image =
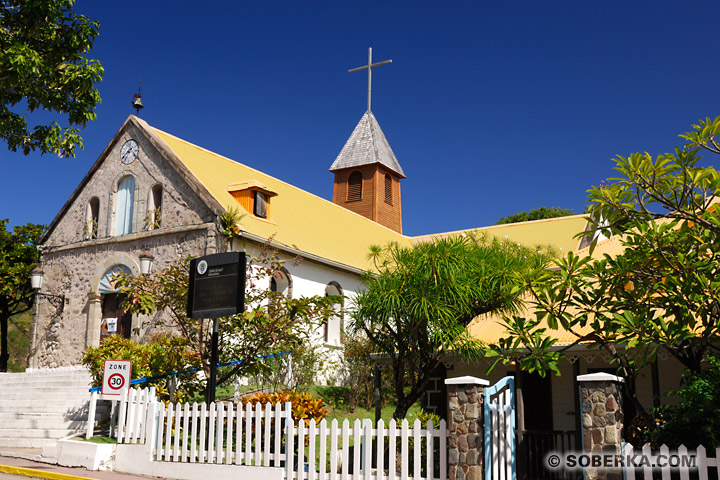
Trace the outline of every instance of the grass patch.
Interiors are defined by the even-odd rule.
[[[94,437],[84,439],[83,441],[99,444],[116,444],[117,440],[114,438],[103,436],[92,436]]]

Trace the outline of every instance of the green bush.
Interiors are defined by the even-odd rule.
[[[375,369],[376,361],[372,359],[371,354],[376,352],[376,348],[364,335],[352,335],[348,333],[343,335],[344,345],[343,368],[345,372],[344,382],[349,389],[347,405],[352,413],[358,406],[369,410],[375,408]],[[392,373],[386,368],[381,368],[381,407],[395,402],[396,398]]]
[[[338,408],[349,404],[352,392],[350,386],[317,386],[316,389],[318,395],[333,408]]]
[[[680,397],[681,401],[677,404],[665,405],[655,410],[659,423],[658,428],[650,434],[653,443],[657,445],[666,444],[671,448],[676,448],[683,444],[689,448],[693,448],[698,445],[702,445],[709,449],[720,447],[720,359],[709,355],[706,368],[697,373],[687,372],[683,375],[682,388],[671,393]]]
[[[156,387],[158,399],[174,401],[184,401],[190,393],[202,388],[201,384],[196,380],[196,375],[192,370],[200,368],[200,357],[189,348],[189,343],[185,338],[164,333],[152,336],[147,344],[139,344],[130,339],[126,339],[119,335],[110,335],[105,337],[102,344],[97,347],[89,347],[85,352],[81,362],[89,368],[93,381],[93,386],[100,386],[102,379],[105,360],[128,360],[132,362],[131,380],[146,377],[162,376],[174,372],[180,372],[174,378],[177,383],[176,390],[172,392],[172,377],[153,380],[149,381],[143,385]]]

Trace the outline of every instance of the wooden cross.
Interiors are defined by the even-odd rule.
[[[373,64],[372,61],[372,48],[369,48],[369,52],[368,63],[367,65],[348,70],[349,74],[350,73],[366,69],[368,70],[368,104],[367,111],[370,112],[371,108],[371,94],[372,68],[383,65],[387,64],[392,63],[392,60],[387,60]]]

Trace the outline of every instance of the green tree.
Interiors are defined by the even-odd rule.
[[[0,4],[0,137],[6,141],[9,149],[16,152],[19,148],[25,155],[37,149],[42,153],[57,153],[60,157],[75,156],[75,146],[84,147],[77,127],[85,127],[86,123],[96,118],[95,107],[101,100],[95,85],[102,80],[103,68],[99,62],[86,58],[99,31],[99,23],[72,11],[74,0],[6,0]],[[67,119],[67,126],[61,126],[57,122],[29,127],[26,114],[37,110],[55,112]],[[21,114],[10,108],[25,110]]]
[[[720,119],[708,120],[682,136],[689,144],[654,158],[646,153],[616,158],[616,169],[623,175],[589,191],[590,214],[595,230],[608,234],[617,234],[623,249],[619,255],[579,256],[572,253],[556,261],[556,268],[543,271],[527,281],[535,317],[528,318],[516,316],[506,319],[509,335],[492,351],[504,361],[520,358],[524,367],[544,372],[555,366],[563,354],[551,351],[554,342],[548,335],[548,329],[563,328],[591,346],[609,352],[625,381],[625,394],[630,403],[628,412],[648,432],[656,426],[653,417],[637,400],[635,381],[641,368],[655,360],[659,351],[664,350],[678,360],[694,375],[703,370],[707,353],[720,347],[720,219],[714,208],[720,177],[713,167],[700,167],[700,147],[720,154],[714,139],[720,130]]]
[[[240,374],[252,374],[263,368],[263,362],[257,357],[284,351],[291,351],[308,339],[315,328],[336,314],[331,306],[338,298],[316,296],[291,299],[269,289],[270,278],[280,270],[282,263],[276,253],[264,249],[260,257],[248,257],[244,313],[219,319],[219,357],[221,363],[242,359],[240,364],[218,369],[217,386],[224,384]],[[158,273],[136,277],[125,275],[118,277],[116,284],[121,292],[128,296],[122,306],[125,311],[148,315],[165,312],[169,315],[171,325],[178,328],[182,336],[189,341],[189,347],[199,355],[207,379],[210,371],[212,321],[187,318],[186,311],[189,277],[189,259],[176,261],[166,269]]]
[[[652,433],[651,438],[656,445],[666,444],[671,448],[677,448],[681,445],[689,446],[696,445],[702,445],[709,449],[720,447],[720,360],[712,354],[707,356],[707,368],[698,373],[686,372],[683,376],[681,388],[673,393],[681,400],[677,403],[662,406],[658,410],[660,421],[658,429]]]
[[[8,349],[9,353],[8,368],[8,372],[23,372],[28,364],[30,353],[30,336],[33,323],[33,317],[31,311],[27,311],[12,316],[8,321]]]
[[[0,372],[6,372],[9,358],[8,341],[8,325],[11,316],[29,310],[32,306],[35,293],[31,286],[30,277],[31,270],[36,266],[38,259],[37,246],[44,231],[44,226],[30,224],[14,227],[13,232],[9,232],[6,227],[10,220],[4,219],[0,221]]]
[[[537,250],[530,250],[511,243],[468,235],[435,240],[408,249],[391,243],[387,248],[371,247],[377,272],[365,275],[365,289],[357,295],[351,326],[355,331],[361,331],[373,342],[375,350],[387,358],[393,373],[394,391],[397,401],[393,416],[397,419],[404,418],[408,410],[424,393],[432,374],[440,364],[443,358],[452,353],[468,360],[476,360],[481,357],[483,349],[479,342],[469,335],[465,327],[477,315],[496,309],[512,309],[516,302],[516,279],[518,274],[528,269],[540,268],[548,258]]]
[[[513,215],[500,218],[495,225],[524,222],[543,219],[560,217],[574,215],[575,213],[569,209],[553,207],[547,208],[545,206],[525,212],[519,212]]]

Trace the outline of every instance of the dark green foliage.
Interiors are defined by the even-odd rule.
[[[316,389],[317,394],[330,406],[335,409],[349,405],[351,394],[351,387],[347,386],[317,386]]]
[[[661,406],[656,412],[660,419],[660,426],[651,434],[652,442],[658,445],[667,444],[671,449],[684,445],[689,448],[694,448],[698,445],[702,445],[709,449],[720,447],[720,358],[708,354],[706,368],[700,372],[687,371],[683,377],[682,388],[671,393],[680,397],[681,401],[676,404]]]
[[[33,318],[30,311],[27,311],[13,316],[9,319],[8,334],[8,349],[9,353],[8,372],[21,372],[25,370],[30,349],[30,334]]]
[[[11,233],[6,229],[9,219],[0,220],[0,372],[7,371],[9,357],[8,344],[8,328],[10,317],[19,313],[25,312],[31,308],[35,292],[31,289],[30,273],[37,263],[38,259],[37,246],[46,227],[30,224],[15,227]]]
[[[99,24],[72,10],[74,0],[7,0],[0,3],[0,137],[6,141],[10,150],[15,151],[19,149],[25,154],[37,149],[42,153],[57,153],[60,157],[75,156],[75,146],[84,147],[77,128],[96,118],[95,109],[101,98],[95,86],[103,77],[103,68],[98,61],[86,58],[99,31]],[[57,122],[29,127],[26,113],[41,110],[63,115],[68,125],[62,128]],[[15,111],[11,108],[19,105],[23,111]]]
[[[531,210],[527,212],[519,212],[513,215],[500,218],[495,225],[514,223],[524,222],[543,219],[575,215],[575,212],[569,209],[554,207],[547,208],[543,206],[537,209]]]

